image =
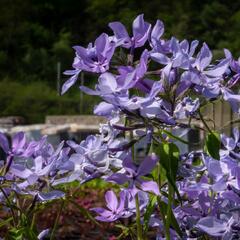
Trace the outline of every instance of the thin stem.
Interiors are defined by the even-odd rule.
[[[134,161],[135,157],[135,153],[134,150],[135,152],[134,147],[134,143],[131,148],[132,160]],[[130,132],[130,140],[132,141],[134,138],[133,134],[133,130],[131,131]]]
[[[157,70],[151,71],[146,72],[146,75],[157,75],[161,74],[162,69],[161,71],[161,69]]]
[[[159,193],[161,190],[161,166],[159,162],[157,164],[157,180],[159,188]]]
[[[64,200],[62,200],[60,208],[56,219],[54,225],[53,229],[51,233],[50,240],[53,240],[54,239],[54,235],[59,221],[60,217],[61,216],[64,205]]]
[[[136,215],[137,231],[137,240],[143,240],[142,227],[141,222],[140,209],[138,195],[137,193],[135,197],[136,209]]]
[[[0,188],[0,190],[3,194],[6,200],[11,212],[13,219],[14,226],[17,226],[17,223],[15,214],[13,208],[11,207],[11,203],[6,193],[3,188]]]
[[[35,195],[31,204],[28,210],[28,214],[29,214],[33,211],[35,206],[37,202],[37,197],[38,199],[37,195]]]
[[[33,230],[36,218],[36,214],[34,213],[32,217],[32,221],[31,224],[30,229]]]
[[[234,120],[228,121],[225,125],[224,124],[222,128],[219,129],[222,130],[227,127],[229,127],[230,124],[230,126],[237,123],[240,123],[240,119],[238,119]],[[231,128],[232,128],[232,127],[231,126]]]
[[[169,191],[168,196],[168,203],[167,212],[166,227],[166,239],[169,240],[170,240],[170,230],[171,214],[171,209],[173,200],[172,196],[174,193],[172,189],[172,187],[170,183],[168,183],[168,187]]]
[[[199,116],[202,122],[206,128],[209,132],[210,133],[212,133],[211,129],[209,127],[203,117],[203,116],[199,110],[198,114],[199,112]]]

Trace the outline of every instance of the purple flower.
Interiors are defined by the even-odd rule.
[[[150,32],[151,26],[149,23],[145,22],[143,18],[144,14],[140,14],[133,22],[132,29],[133,33],[133,37],[130,37],[125,27],[122,23],[118,22],[113,22],[109,23],[109,27],[113,30],[115,36],[119,44],[125,48],[136,48],[141,47],[144,45],[148,38],[148,36]]]
[[[148,86],[146,86],[144,80],[144,76],[147,71],[147,67],[149,54],[147,50],[145,49],[142,54],[140,58],[139,64],[134,68],[132,67],[124,67],[122,66],[118,68],[119,72],[120,72],[120,76],[118,76],[118,80],[119,88],[123,90],[127,90],[131,88],[136,87],[145,92],[147,87],[147,91],[149,91],[150,90]]]
[[[114,106],[115,105],[102,101],[104,102],[101,102],[97,105],[94,107],[94,114],[98,115],[99,116],[103,116],[109,118],[113,117],[112,116],[112,113],[117,111],[118,109],[118,108]]]
[[[137,68],[128,67],[130,68],[119,68],[120,75],[116,75],[116,76],[108,72],[103,74],[99,77],[99,82],[96,87],[96,90],[92,90],[84,86],[82,86],[79,88],[87,94],[92,95],[98,95],[106,99],[110,99],[110,101],[117,101],[113,98],[116,98],[122,96],[127,96],[127,90],[134,87],[138,82],[142,80],[147,69],[148,52],[149,51],[145,50],[142,55],[140,59],[140,63],[135,67]]]
[[[207,233],[212,236],[221,236],[223,235],[225,231],[227,226],[225,222],[214,217],[208,216],[210,217],[206,217],[199,220],[196,226],[197,227],[203,231]]]
[[[65,196],[64,192],[57,190],[52,190],[54,191],[46,192],[48,193],[42,192],[38,193],[38,200],[42,202],[56,199],[63,198]]]
[[[159,99],[154,99],[151,101],[145,102],[141,104],[140,112],[141,116],[151,119],[157,119],[164,123],[171,125],[172,125],[176,122],[170,114],[169,107],[167,103],[163,100]]]
[[[98,80],[98,84],[96,86],[96,90],[93,90],[88,88],[84,86],[81,86],[80,89],[87,94],[92,95],[98,95],[102,97],[107,96],[105,97],[112,96],[117,92],[121,92],[122,89],[119,87],[117,79],[113,74],[106,72],[108,73],[101,74]]]
[[[129,188],[133,196],[139,191],[138,188],[139,188],[143,191],[149,191],[157,195],[159,195],[159,188],[156,182],[142,179],[142,177],[148,174],[152,171],[155,166],[157,162],[157,159],[155,155],[153,155],[145,158],[139,166],[135,165],[132,161],[131,157],[127,156],[125,160],[123,161],[123,165],[124,173],[118,172],[113,174],[105,180],[115,182],[119,184],[123,184],[127,182],[129,182]]]
[[[146,210],[146,208],[149,202],[149,198],[148,193],[140,190],[137,192],[139,205],[139,209],[143,214]],[[132,196],[131,191],[125,190],[127,194],[127,206],[126,208],[127,212],[132,213],[136,213],[136,202],[134,196]]]
[[[18,157],[25,158],[29,157],[33,154],[35,146],[35,144],[30,144],[27,142],[25,134],[22,132],[18,132],[13,136],[11,146],[9,144],[8,140],[4,134],[2,133],[0,133],[0,146],[6,154],[7,156],[6,163],[6,167],[5,172],[7,173],[13,163],[14,157]]]
[[[221,152],[220,152],[222,157],[227,156],[233,151],[234,151],[236,147],[240,147],[240,136],[238,128],[235,127],[233,130],[233,138],[229,137],[228,138],[225,134],[221,134],[221,140],[223,144],[226,149],[227,150],[221,150]]]
[[[194,100],[193,101],[190,97],[186,97],[180,101],[177,105],[174,111],[174,114],[177,119],[183,119],[193,115],[198,109],[200,105],[199,99],[198,98]]]
[[[197,74],[196,78],[192,82],[198,85],[211,84],[212,84],[217,82],[222,79],[223,75],[226,71],[229,65],[229,59],[224,59],[217,64],[218,65],[209,68],[210,64],[212,60],[212,54],[208,47],[206,43],[204,43],[199,53],[196,58],[195,62],[193,65],[197,70],[198,71],[194,74]]]
[[[221,90],[223,97],[224,100],[229,102],[231,106],[233,111],[239,114],[240,114],[240,94],[234,94],[231,90],[224,87],[222,87]]]
[[[224,59],[217,65],[213,67],[206,70],[206,68],[208,68],[212,60],[212,54],[208,47],[206,43],[204,43],[195,61],[194,65],[197,69],[200,72],[205,74],[210,77],[214,78],[216,77],[218,78],[222,76],[226,71],[229,65],[229,61],[228,59]]]
[[[38,238],[39,240],[43,240],[49,233],[49,229],[46,229],[44,230],[39,233]]]
[[[77,80],[78,76],[81,71],[84,71],[98,73],[102,73],[106,72],[109,68],[109,64],[112,57],[114,53],[115,47],[115,43],[111,40],[107,34],[103,33],[96,40],[94,46],[91,44],[86,48],[79,46],[75,46],[74,48],[76,52],[76,56],[74,60],[73,67],[75,70],[66,71],[65,74],[68,75],[73,75],[70,79],[65,82],[62,88],[62,94],[64,94]]]
[[[234,235],[237,236],[239,236],[237,232],[237,235],[234,234],[234,227],[239,233],[239,220],[237,224],[232,216],[230,219],[219,219],[215,217],[211,216],[209,216],[199,220],[196,226],[198,228],[211,236],[218,237],[222,237],[223,240],[234,239]]]
[[[225,54],[226,58],[228,58],[230,61],[230,68],[233,73],[233,75],[229,81],[228,81],[227,85],[230,89],[231,88],[237,84],[240,80],[240,58],[239,56],[238,60],[234,60],[232,55],[230,51],[226,49],[224,49]]]
[[[28,145],[27,143],[25,134],[23,132],[19,132],[14,135],[12,139],[12,144],[10,148],[8,140],[6,137],[3,133],[0,133],[0,145],[3,150],[7,155],[14,156],[21,156],[25,155],[25,153],[27,149]]]
[[[169,78],[170,73],[172,68],[180,68],[186,70],[190,69],[191,67],[192,62],[194,62],[194,60],[193,55],[198,44],[198,41],[193,41],[189,47],[189,43],[185,40],[179,43],[179,42],[176,38],[172,38],[169,43],[169,53],[168,55],[160,51],[152,51],[151,56],[152,59],[157,62],[165,66],[162,70],[163,77],[168,78]],[[172,56],[167,56],[170,54]]]
[[[176,38],[172,38],[170,44],[170,50],[173,56],[169,57],[165,54],[160,52],[154,52],[150,55],[152,59],[153,60],[165,66],[162,70],[163,76],[164,77],[168,78],[169,76],[169,74],[172,68],[177,68],[177,67],[181,68],[185,68],[189,66],[189,61],[187,57],[183,54],[179,45],[179,43]]]
[[[79,144],[74,143],[76,142],[70,141],[66,142],[77,152],[70,156],[69,161],[74,164],[74,168],[73,175],[76,176],[78,175],[78,179],[82,182],[84,182],[94,178],[102,176],[103,174],[107,174],[110,171],[111,167],[116,168],[120,168],[122,165],[122,161],[119,157],[114,155],[115,154],[110,154],[110,150],[111,146],[117,139],[111,140],[113,139],[109,139],[109,143],[103,141],[105,141],[103,137],[98,135],[97,136],[91,135],[84,140]],[[120,140],[118,144],[122,143]],[[118,146],[115,147],[118,148]]]
[[[153,48],[157,50],[160,48],[161,50],[162,44],[163,43],[160,39],[164,32],[164,25],[162,21],[161,20],[157,20],[156,23],[153,28],[151,34],[150,39],[150,43]]]
[[[51,172],[54,172],[58,170],[56,167],[57,167],[58,163],[61,159],[60,153],[62,149],[63,145],[63,142],[62,142],[49,158],[44,158],[43,156],[39,156],[35,158],[31,161],[31,160],[23,162],[24,163],[15,163],[11,165],[10,171],[13,175],[18,177],[22,179],[26,179],[27,180],[29,185],[32,185],[36,183],[38,179],[44,176],[48,176]],[[62,164],[61,167],[63,167]]]
[[[108,209],[102,208],[92,208],[91,210],[95,211],[95,212],[100,215],[96,217],[97,220],[105,222],[111,222],[115,221],[120,218],[128,217],[131,215],[127,214],[126,216],[125,205],[126,197],[126,193],[125,191],[121,191],[120,193],[120,197],[119,202],[115,194],[112,190],[109,191],[107,191],[105,195],[106,205]]]
[[[119,101],[119,105],[120,109],[126,109],[131,112],[135,111],[136,113],[141,115],[141,116],[146,118],[153,119],[155,118],[165,123],[170,125],[174,123],[174,118],[170,115],[171,111],[171,106],[165,101],[157,97],[158,93],[163,91],[163,89],[162,82],[158,81],[154,81],[151,88],[150,92],[144,97],[133,96],[130,98],[126,97],[121,99],[121,101]]]

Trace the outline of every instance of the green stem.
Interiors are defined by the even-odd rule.
[[[11,205],[11,203],[8,197],[3,188],[0,188],[0,190],[3,194],[5,198],[9,208],[10,208],[10,209],[13,219],[14,226],[17,226],[17,223],[16,216],[13,209]]]
[[[161,180],[161,166],[159,162],[157,164],[157,181],[159,188],[159,193],[161,190],[161,183],[162,185]]]
[[[131,148],[132,160],[134,161],[135,160],[134,147],[134,143]],[[133,132],[134,131],[130,131],[130,140],[133,140],[134,139]]]
[[[237,124],[235,123],[240,123],[240,119],[235,119],[237,120],[233,120],[228,122],[224,125],[222,125],[224,126],[219,129],[222,130],[230,125]]]
[[[64,205],[64,200],[62,200],[60,208],[56,219],[54,225],[53,229],[51,233],[50,240],[53,240],[54,239],[54,235],[59,221],[61,215]]]
[[[33,212],[32,220],[31,224],[30,229],[33,230],[35,223],[36,218],[36,214],[34,213]]]
[[[137,240],[143,240],[142,227],[141,222],[140,209],[138,195],[137,193],[135,197],[136,209],[136,215],[137,231]]]
[[[212,133],[211,129],[209,127],[203,117],[203,116],[199,110],[198,114],[199,112],[199,116],[202,122],[206,128],[209,132],[210,133]]]
[[[168,183],[168,187],[169,191],[168,196],[168,203],[167,212],[166,227],[166,239],[169,240],[170,240],[170,231],[171,215],[171,210],[173,199],[172,197],[174,193],[172,187],[170,183]]]

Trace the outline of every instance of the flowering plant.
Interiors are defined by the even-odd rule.
[[[240,137],[238,129],[234,128],[232,137],[226,135],[206,118],[203,111],[208,104],[220,101],[229,103],[233,112],[239,115],[240,105],[239,83],[240,79],[240,60],[235,60],[230,52],[225,48],[222,59],[213,62],[213,55],[206,43],[199,45],[198,41],[177,40],[174,36],[169,40],[163,38],[164,26],[159,19],[153,27],[145,21],[142,13],[133,22],[131,36],[121,22],[113,22],[108,25],[113,30],[113,35],[101,34],[93,44],[89,44],[87,48],[75,46],[75,56],[72,69],[64,73],[71,76],[62,86],[62,94],[76,83],[79,75],[82,71],[94,73],[99,77],[94,90],[82,85],[80,90],[87,94],[101,97],[102,101],[94,109],[94,114],[106,117],[107,123],[100,126],[99,134],[89,136],[79,144],[72,141],[61,143],[56,150],[43,138],[37,142],[27,142],[23,133],[19,133],[13,137],[11,147],[4,135],[0,134],[0,145],[7,157],[2,163],[1,201],[12,211],[12,221],[17,227],[15,211],[11,206],[10,199],[17,199],[17,195],[32,196],[32,203],[29,208],[29,214],[37,202],[48,201],[58,198],[64,198],[64,192],[58,189],[58,185],[78,180],[82,184],[97,178],[119,185],[119,191],[108,190],[105,195],[106,207],[91,208],[98,221],[113,222],[123,230],[119,238],[130,236],[133,239],[148,239],[153,232],[157,239],[238,239],[240,234]],[[205,134],[204,146],[196,151],[180,151],[179,144],[190,144],[183,137],[191,129],[197,129]],[[143,145],[144,157],[140,159],[136,150],[139,143]],[[40,233],[39,239],[47,232]],[[180,136],[176,132],[179,128],[181,132]]]

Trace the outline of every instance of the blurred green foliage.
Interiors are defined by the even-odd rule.
[[[79,101],[79,92],[76,88],[60,98],[56,89],[57,63],[61,62],[61,72],[67,69],[71,69],[71,64],[74,56],[73,45],[87,45],[88,41],[93,41],[102,32],[111,33],[107,25],[111,21],[122,21],[130,30],[133,19],[140,13],[145,13],[145,19],[153,24],[159,18],[164,22],[166,31],[164,37],[175,36],[180,39],[186,38],[190,40],[198,39],[202,42],[206,41],[212,50],[221,55],[217,49],[228,48],[232,51],[235,57],[240,56],[240,1],[232,0],[154,0],[148,1],[142,0],[27,0],[0,0],[0,80],[0,115],[21,115],[27,118],[27,122],[42,122],[45,114],[80,114]],[[91,113],[95,100],[84,96],[84,107],[82,113]],[[91,84],[95,79],[91,77],[86,77],[86,83]],[[61,85],[67,78],[62,77]]]
[[[0,111],[2,116],[14,115],[18,115],[23,116],[28,123],[44,122],[45,115],[74,114],[80,112],[81,105],[80,104],[80,96],[79,91],[72,90],[68,95],[61,96],[57,95],[56,91],[48,86],[43,82],[32,82],[28,84],[23,84],[19,82],[8,80],[10,79],[6,79],[0,82],[0,98],[1,102],[0,107]],[[98,100],[87,95],[83,95],[83,99],[84,105],[83,109],[85,114],[92,114],[92,108],[87,106],[93,106],[96,102]]]

